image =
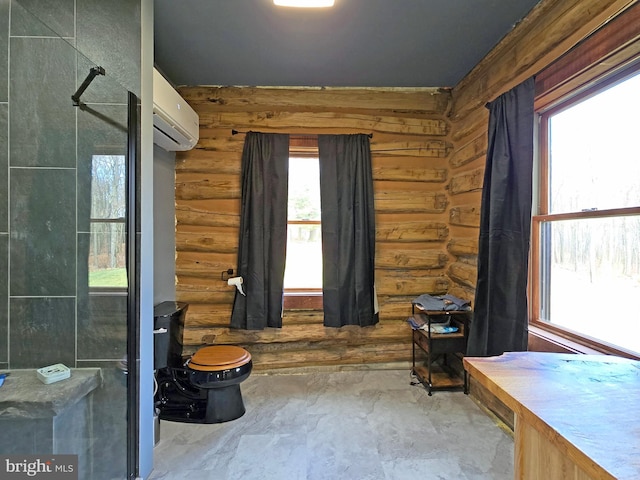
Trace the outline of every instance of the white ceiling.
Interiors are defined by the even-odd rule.
[[[337,86],[384,87],[452,87],[537,4],[539,0],[338,0],[332,9],[293,9],[274,6],[271,0],[155,0],[155,61],[158,68],[176,85]]]

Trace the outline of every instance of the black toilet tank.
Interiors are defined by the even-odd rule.
[[[176,367],[181,365],[182,351],[182,339],[176,337],[180,336],[184,322],[184,317],[189,304],[172,301],[166,301],[158,304],[154,308],[154,368],[156,370],[170,366]]]

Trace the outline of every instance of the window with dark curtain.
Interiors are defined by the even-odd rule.
[[[534,79],[530,78],[510,91],[505,93],[489,104],[490,115],[489,120],[487,158],[482,196],[478,262],[478,276],[474,306],[474,315],[470,331],[467,355],[472,356],[500,355],[506,351],[522,351],[527,349],[528,304],[527,295],[528,260],[530,236],[532,193],[534,102]]]
[[[335,327],[350,325],[369,326],[378,323],[377,304],[375,296],[375,217],[369,136],[359,135],[318,135],[320,174],[324,326]],[[232,328],[255,329],[282,326],[283,286],[286,251],[289,139],[289,135],[249,132],[246,137],[242,158],[242,188],[241,219],[238,258],[238,275],[243,278],[244,295],[236,291],[231,322]]]
[[[330,327],[340,327],[346,325],[370,326],[378,322],[375,294],[375,221],[373,187],[369,136],[362,134],[352,135],[318,135],[320,174],[323,269],[323,291],[324,325]]]
[[[286,248],[289,136],[282,134],[267,134],[247,132],[242,156],[241,187],[241,216],[238,257],[238,275],[243,278],[244,295],[236,291],[231,320],[231,328],[260,329],[282,326],[282,303]]]

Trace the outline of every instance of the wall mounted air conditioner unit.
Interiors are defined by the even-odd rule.
[[[153,109],[154,143],[167,151],[183,151],[191,149],[197,144],[199,137],[199,118],[197,114],[163,76],[154,68],[153,81],[153,95],[154,105]]]

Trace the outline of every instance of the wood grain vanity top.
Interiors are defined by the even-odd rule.
[[[498,357],[468,357],[464,359],[465,368],[471,375],[515,412],[517,419],[531,425],[573,462],[594,478],[640,479],[640,366],[640,362],[613,356],[565,354],[534,352],[510,352]]]

